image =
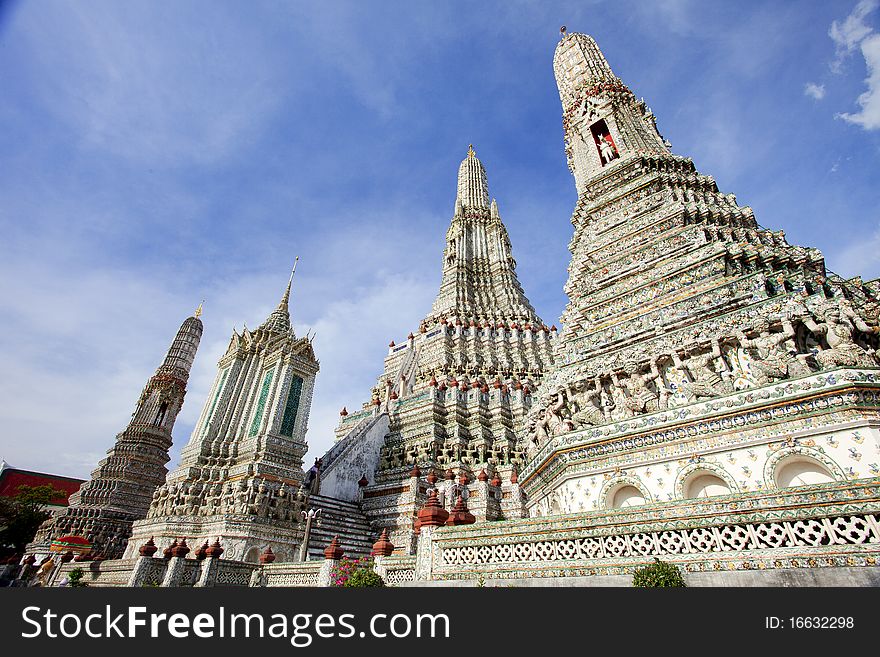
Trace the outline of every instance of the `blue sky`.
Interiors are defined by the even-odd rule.
[[[205,298],[205,333],[176,430],[171,465],[189,436],[233,327],[257,326],[278,302],[295,254],[301,257],[291,303],[297,333],[312,329],[321,365],[308,436],[313,456],[329,447],[340,407],[356,408],[367,398],[391,339],[401,340],[428,311],[439,282],[443,239],[453,208],[457,167],[471,141],[488,170],[490,189],[508,226],[523,288],[546,323],[559,323],[575,193],[563,152],[560,105],[551,68],[560,25],[594,35],[616,73],[653,108],[663,136],[743,205],[751,205],[762,226],[785,230],[790,242],[821,248],[832,271],[871,278],[880,275],[880,16],[876,0],[864,2],[442,2],[62,2],[0,2],[0,364],[0,456],[15,466],[85,477],[125,425],[143,385],[158,364],[180,322]]]

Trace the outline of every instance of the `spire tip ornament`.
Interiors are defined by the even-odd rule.
[[[194,318],[200,318],[203,312],[203,308],[204,300],[202,300],[194,312],[193,315]]]

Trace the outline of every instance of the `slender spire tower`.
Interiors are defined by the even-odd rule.
[[[157,488],[146,519],[135,524],[127,555],[135,555],[138,546],[152,536],[157,543],[186,535],[190,541],[213,540],[219,536],[229,557],[254,561],[268,544],[280,560],[292,559],[302,535],[297,522],[307,494],[301,487],[304,477],[301,461],[307,450],[306,431],[314,384],[319,365],[308,337],[296,337],[291,323],[289,306],[295,265],[278,305],[255,330],[233,331],[227,350],[219,362],[216,378],[188,444],[182,451],[180,465],[168,475],[167,481]]]
[[[203,331],[200,305],[193,316],[186,319],[179,329],[162,363],[144,387],[128,426],[116,438],[116,442],[77,493],[72,495],[65,513],[47,521],[41,529],[29,551],[37,551],[53,540],[69,535],[83,536],[92,544],[94,553],[110,558],[121,556],[134,521],[146,517],[155,488],[164,481],[175,420],[182,407],[189,375]]]
[[[471,145],[459,168],[454,214],[447,233],[440,288],[430,314],[425,321],[431,323],[445,317],[470,324],[472,320],[476,322],[540,324],[540,320],[525,295],[515,273],[516,263],[512,255],[510,239],[500,216],[497,203],[494,199],[490,202],[486,171]]]

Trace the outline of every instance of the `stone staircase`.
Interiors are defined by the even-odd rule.
[[[309,508],[321,509],[321,524],[312,526],[308,552],[310,559],[324,559],[323,552],[334,536],[338,536],[346,557],[355,558],[369,555],[373,544],[378,537],[373,535],[368,521],[357,503],[345,501],[321,495],[310,495],[309,500]]]

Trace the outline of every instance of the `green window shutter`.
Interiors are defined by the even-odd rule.
[[[267,371],[264,377],[259,396],[256,409],[250,429],[249,436],[255,436],[259,430],[266,402],[274,374],[274,368]]]
[[[280,431],[282,436],[292,437],[293,432],[302,390],[303,379],[298,376],[294,375],[292,379],[288,395]]]
[[[209,412],[206,416],[202,431],[202,435],[205,435],[210,427],[216,405],[221,395],[229,372],[229,368],[226,368],[221,375],[221,379],[211,405]]]

